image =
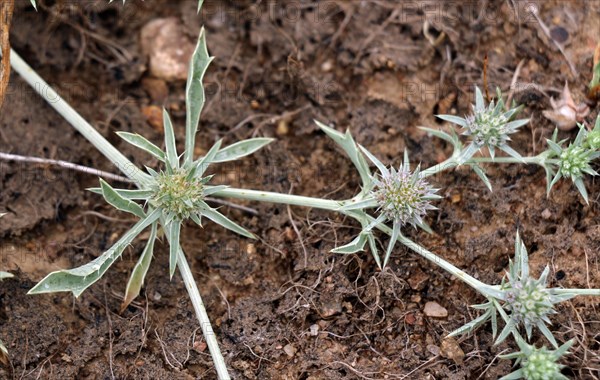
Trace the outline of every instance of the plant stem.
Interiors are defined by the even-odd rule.
[[[211,355],[219,380],[231,380],[226,365],[218,344],[217,340],[197,286],[183,251],[180,248],[177,259],[177,264],[197,316],[202,331]]]
[[[147,176],[102,136],[82,117],[50,86],[14,51],[11,48],[10,60],[12,68],[51,106],[103,154],[116,165],[118,169],[131,179],[139,183],[143,183],[147,180]]]
[[[486,163],[529,164],[534,164],[544,166],[544,163],[551,163],[555,164],[559,162],[555,159],[548,159],[540,155],[539,156],[523,157],[520,159],[508,156],[506,157],[473,157],[466,161],[463,165],[482,163]],[[423,177],[427,177],[458,166],[458,163],[453,155],[444,161],[420,172]]]
[[[227,188],[213,194],[215,196],[249,200],[268,202],[292,205],[310,207],[334,211],[338,211],[347,201],[339,201],[308,197],[295,195],[283,194],[272,192],[231,188]]]
[[[340,212],[339,208],[349,201],[340,201],[326,200],[308,197],[282,194],[263,191],[228,188],[212,195],[232,198],[249,200],[262,201],[285,204],[311,207]],[[485,284],[464,272],[450,263],[407,238],[401,235],[398,240],[416,253],[457,277],[478,291],[485,296],[491,296],[502,299],[502,293],[496,287]],[[377,228],[391,236],[392,230],[388,227],[378,223]]]

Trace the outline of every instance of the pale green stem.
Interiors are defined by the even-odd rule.
[[[600,289],[581,289],[557,288],[553,288],[552,291],[559,294],[569,294],[569,293],[586,296],[600,296]]]
[[[10,60],[13,70],[20,74],[22,78],[66,120],[112,162],[127,176],[138,183],[143,183],[147,180],[147,176],[140,170],[118,150],[113,146],[101,135],[82,117],[50,86],[25,62],[22,59],[15,51],[11,50],[10,56]]]
[[[263,191],[228,188],[213,194],[215,196],[276,203],[301,206],[311,207],[328,210],[342,212],[339,208],[348,201],[341,201],[325,200],[302,196],[289,195]],[[497,287],[487,285],[467,274],[448,262],[405,237],[400,234],[399,241],[423,257],[455,276],[486,296],[491,296],[502,299],[502,294]],[[390,228],[382,224],[378,224],[376,227],[391,236],[392,231]]]
[[[534,164],[542,166],[547,163],[557,164],[559,161],[555,159],[548,159],[542,156],[523,157],[520,159],[508,156],[506,157],[472,157],[461,165],[484,163],[521,164]],[[458,164],[455,157],[453,156],[440,163],[421,171],[422,177],[427,177],[458,166]]]
[[[21,75],[32,88],[41,96],[79,132],[126,175],[139,185],[147,180],[147,176],[113,146],[88,123],[65,101],[28,65],[19,57],[17,53],[11,50],[11,65],[15,71]],[[230,380],[229,376],[215,336],[198,290],[182,250],[178,257],[178,265],[203,332],[217,371],[220,380]]]
[[[219,380],[231,380],[226,365],[218,344],[217,340],[200,294],[184,253],[180,248],[177,260],[178,260],[178,267],[191,300],[202,331],[211,355]]]

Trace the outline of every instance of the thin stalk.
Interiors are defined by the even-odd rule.
[[[448,170],[457,166],[458,166],[458,161],[457,163],[456,157],[450,157],[444,161],[431,167],[421,171],[420,173],[422,177],[427,177],[433,175],[434,175],[445,170]]]
[[[231,378],[228,373],[225,361],[220,350],[216,336],[213,330],[195,280],[186,259],[184,252],[180,249],[177,257],[178,267],[191,300],[197,317],[200,322],[200,326],[210,352],[219,380],[230,380]]]
[[[310,207],[334,211],[338,211],[348,201],[341,201],[322,199],[295,195],[283,194],[272,192],[231,188],[227,188],[213,194],[215,196],[239,199],[258,201],[268,202],[291,205]]]
[[[520,159],[508,156],[506,157],[472,157],[461,165],[484,163],[513,164],[534,164],[542,166],[546,163],[557,164],[559,160],[553,159],[548,159],[542,156],[523,157]],[[458,162],[456,161],[456,157],[453,156],[440,163],[421,171],[422,177],[427,177],[458,166]]]
[[[147,176],[101,135],[82,117],[50,86],[14,51],[11,48],[10,60],[12,68],[51,106],[91,143],[128,177],[136,182],[141,183],[146,182]]]
[[[573,294],[589,296],[600,296],[600,289],[572,289],[566,288],[562,289],[553,288],[552,291],[559,294]]]
[[[303,206],[341,212],[339,208],[348,201],[341,201],[325,200],[302,196],[289,195],[263,191],[228,188],[212,195],[232,198],[276,203]],[[405,237],[401,235],[398,240],[415,252],[463,281],[484,295],[502,299],[502,293],[496,287],[488,285],[480,281],[469,275],[445,260]],[[392,230],[384,225],[378,224],[377,228],[391,236]]]

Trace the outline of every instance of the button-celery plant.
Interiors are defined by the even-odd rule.
[[[437,173],[462,165],[470,166],[491,191],[491,184],[481,164],[486,163],[519,163],[540,165],[547,171],[548,192],[561,177],[571,178],[586,202],[589,198],[582,181],[585,174],[596,175],[589,163],[599,157],[600,137],[600,117],[591,133],[582,129],[573,143],[565,148],[554,137],[548,141],[549,148],[535,157],[525,157],[509,146],[510,136],[529,119],[513,120],[522,107],[506,107],[499,90],[497,104],[492,102],[486,107],[480,90],[475,88],[475,103],[472,114],[464,118],[440,114],[441,119],[460,125],[468,140],[465,145],[454,130],[447,132],[425,128],[428,132],[453,144],[453,154],[446,161],[423,170],[418,167],[412,171],[405,151],[403,164],[397,169],[387,167],[364,147],[357,145],[349,132],[342,133],[317,121],[318,126],[345,152],[358,171],[363,186],[359,194],[348,200],[330,200],[255,190],[239,189],[210,184],[211,176],[204,175],[209,164],[235,160],[254,152],[269,143],[270,139],[253,139],[242,141],[225,148],[217,141],[204,157],[193,159],[195,137],[204,99],[203,76],[210,61],[203,30],[191,62],[186,89],[186,124],[185,147],[181,158],[177,151],[175,134],[168,113],[164,111],[165,151],[139,135],[120,132],[121,137],[159,160],[165,166],[160,170],[139,170],[68,105],[13,52],[10,59],[13,67],[34,89],[45,88],[39,93],[99,150],[136,183],[137,190],[115,189],[103,181],[93,191],[100,194],[117,209],[134,214],[141,219],[113,247],[92,262],[78,268],[51,273],[32,289],[30,293],[71,291],[76,297],[101,277],[142,230],[151,227],[150,237],[127,285],[124,306],[138,295],[151,260],[154,244],[159,228],[164,230],[170,245],[170,276],[179,268],[199,319],[220,379],[230,379],[197,288],[179,242],[179,234],[184,222],[189,219],[201,226],[203,216],[243,236],[253,238],[252,234],[205,203],[207,195],[318,208],[344,214],[355,219],[362,227],[361,232],[351,242],[333,249],[335,253],[349,254],[362,251],[367,244],[377,265],[383,270],[388,263],[395,243],[399,242],[480,292],[489,302],[474,307],[483,310],[483,314],[451,334],[470,332],[490,320],[495,337],[497,333],[497,314],[506,324],[497,339],[498,343],[512,334],[522,351],[505,356],[518,360],[523,367],[505,378],[560,378],[557,359],[566,352],[571,343],[559,347],[548,327],[555,304],[578,295],[600,295],[599,289],[560,289],[547,287],[548,268],[537,280],[530,276],[526,248],[517,235],[515,245],[515,261],[509,265],[509,271],[500,285],[490,285],[483,283],[406,237],[402,231],[409,225],[431,231],[424,220],[427,212],[436,209],[432,203],[440,197],[427,178]],[[558,350],[550,351],[529,346],[521,337],[519,331],[524,328],[529,339],[535,326]],[[374,230],[379,230],[391,236],[382,262]],[[474,157],[485,146],[492,157]],[[371,173],[367,159],[375,165],[379,173]],[[496,148],[509,156],[496,156]]]

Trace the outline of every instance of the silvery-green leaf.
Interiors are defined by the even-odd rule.
[[[199,14],[202,7],[203,3],[204,0],[198,0],[197,14],[198,12]]]
[[[179,168],[179,158],[177,154],[176,145],[175,135],[172,123],[169,115],[166,109],[163,108],[163,118],[166,152],[167,168],[173,170]]]
[[[363,146],[359,145],[359,147],[363,153],[367,156],[367,158],[374,163],[382,175],[386,176],[390,175],[389,171],[381,161],[380,161],[372,154],[365,148]]]
[[[144,218],[146,214],[145,213],[140,205],[130,200],[123,197],[116,191],[106,182],[102,179],[100,179],[102,194],[105,200],[111,205],[119,210],[131,213],[141,218]]]
[[[573,182],[583,198],[585,200],[586,204],[589,204],[588,195],[585,185],[582,178],[580,177],[575,179],[574,178]]]
[[[392,233],[386,252],[383,263],[383,268],[385,268],[386,267],[390,257],[393,249],[400,233],[400,229],[401,227],[400,223],[396,222],[393,223],[393,228]]]
[[[122,313],[139,294],[144,282],[148,270],[153,257],[153,250],[157,232],[157,223],[152,223],[151,232],[149,238],[145,247],[133,270],[126,287],[126,292],[120,310]]]
[[[499,146],[500,149],[514,158],[515,158],[522,161],[524,164],[525,162],[523,158],[518,152],[513,149],[508,145],[506,144],[502,144],[504,145]]]
[[[514,380],[525,379],[526,377],[526,375],[523,368],[519,368],[513,372],[500,378],[499,380]]]
[[[36,0],[30,0],[31,4],[34,8],[37,12],[37,7]]]
[[[232,161],[249,155],[259,150],[270,143],[276,139],[269,138],[253,138],[251,139],[243,140],[228,146],[220,150],[212,160],[213,163],[218,163]]]
[[[154,190],[147,190],[131,189],[133,190],[125,189],[114,189],[120,196],[126,199],[133,200],[146,200],[150,198],[154,194]],[[95,188],[89,188],[86,190],[93,192],[93,193],[102,195],[102,190],[99,186]]]
[[[176,269],[177,263],[177,256],[179,251],[180,245],[180,236],[181,222],[176,220],[168,224],[169,226],[168,230],[169,230],[170,257],[169,262],[169,268],[170,278],[172,279]]]
[[[203,192],[204,196],[209,196],[213,194],[228,188],[230,186],[222,185],[218,185],[214,186],[207,186],[205,187]]]
[[[159,160],[165,163],[165,153],[157,146],[142,136],[138,134],[131,133],[125,132],[116,132],[120,137],[127,142],[132,145],[147,152]]]
[[[472,158],[475,153],[479,150],[479,147],[473,143],[471,143],[465,148],[463,150],[457,158],[456,160],[459,166],[463,164],[471,158]]]
[[[539,321],[541,322],[535,323],[538,328],[546,338],[555,348],[559,347],[557,342],[552,333],[544,323],[544,322]]]
[[[508,131],[513,131],[519,128],[520,127],[525,125],[529,123],[530,119],[522,119],[518,120],[512,121],[506,124],[505,127]]]
[[[184,161],[187,165],[192,162],[195,143],[195,139],[200,117],[205,101],[205,96],[203,82],[204,76],[209,65],[213,58],[208,55],[205,30],[201,28],[197,44],[190,61],[188,72],[186,87],[186,128]]]
[[[476,86],[475,89],[475,109],[479,112],[483,111],[485,108],[485,104],[481,90]]]
[[[2,271],[0,271],[0,280],[7,279],[5,278],[10,278],[14,277],[14,275],[8,272]]]
[[[459,125],[464,128],[468,128],[468,121],[464,118],[463,118],[456,116],[450,115],[441,114],[435,116],[443,120]],[[433,134],[434,129],[427,129],[429,132]],[[435,135],[438,137],[446,139],[446,138],[439,136]]]
[[[551,150],[558,155],[560,155],[562,151],[562,149],[560,145],[559,145],[555,142],[549,139],[546,139],[547,143]]]
[[[379,269],[382,270],[382,266],[380,257],[378,251],[376,242],[374,237],[373,234],[368,234],[368,240],[371,253]]]
[[[482,315],[475,319],[467,323],[461,327],[451,332],[447,337],[452,337],[464,334],[465,333],[469,333],[473,331],[482,325],[491,317],[492,309],[488,308]]]
[[[361,233],[349,243],[345,245],[335,248],[331,250],[332,253],[351,254],[364,250],[364,247],[367,241],[368,233]]]
[[[67,291],[71,291],[75,297],[79,297],[83,292],[87,288],[97,281],[120,256],[124,250],[144,229],[157,220],[161,214],[160,210],[155,210],[143,219],[139,221],[127,232],[108,250],[100,256],[92,261],[80,267],[67,270],[61,270],[50,273],[30,290],[27,294],[36,294]]]
[[[188,176],[190,177],[194,177],[200,178],[204,173],[210,164],[211,164],[218,153],[223,140],[220,139],[210,148],[206,155],[197,160],[193,164],[193,168],[190,172]]]
[[[207,204],[206,208],[201,210],[201,215],[204,216],[223,227],[241,235],[249,238],[256,239],[254,235],[225,216],[214,209],[210,208]]]
[[[349,131],[344,134],[339,132],[332,128],[320,122],[315,120],[315,122],[323,132],[342,148],[357,169],[361,178],[363,185],[363,191],[369,191],[371,187],[371,175],[367,164],[362,155],[358,150],[356,144]]]
[[[359,201],[350,201],[339,209],[342,211],[347,211],[360,209],[371,208],[375,207],[379,204],[376,202],[378,201],[373,198],[366,198],[368,199],[363,199]]]
[[[479,165],[475,164],[471,166],[473,167],[472,168],[477,175],[484,183],[489,190],[490,191],[492,191],[492,186],[490,181],[485,172]]]

